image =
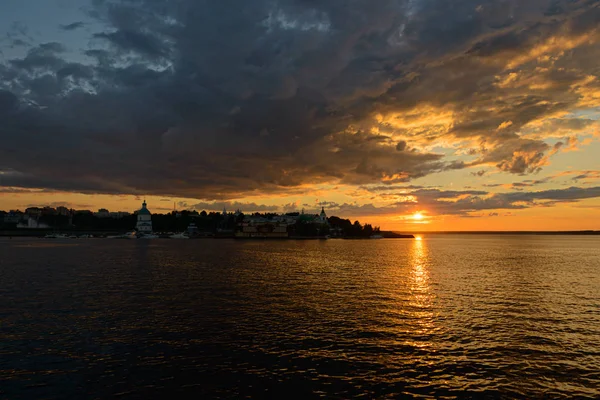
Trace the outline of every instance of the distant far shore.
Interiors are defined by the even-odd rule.
[[[361,240],[386,239],[400,239],[415,238],[413,234],[403,234],[387,231],[382,231],[380,235],[376,235],[372,237],[342,236],[337,237],[329,236],[302,236],[274,237],[250,237],[220,236],[216,235],[192,237],[189,239],[222,239],[251,240],[311,240],[334,239]],[[0,237],[38,237],[42,238],[47,235],[53,233],[61,233],[73,235],[89,235],[95,237],[105,237],[115,235],[123,235],[122,231],[92,230],[65,230],[41,229],[19,229],[15,230],[0,230]],[[167,236],[160,238],[168,238],[168,234]]]
[[[430,235],[434,234],[449,235],[527,235],[591,235],[600,235],[600,231],[590,230],[585,230],[581,231],[428,231],[404,233],[389,231],[381,231],[381,237],[387,239],[395,238],[399,239],[404,238],[414,238],[414,235]],[[108,236],[121,234],[124,232],[111,230],[70,230],[36,229],[18,229],[16,230],[0,230],[0,237],[42,237],[49,233],[60,232],[81,235]],[[331,237],[331,239],[352,239],[356,240],[363,239],[373,239],[369,237],[356,237],[348,236],[346,237]],[[291,236],[284,239],[309,239],[309,237],[295,237]],[[318,237],[310,237],[310,239],[318,239]]]

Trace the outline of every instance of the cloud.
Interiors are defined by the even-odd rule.
[[[355,185],[402,183],[445,171],[484,166],[515,175],[536,173],[549,164],[554,153],[581,145],[577,136],[589,135],[595,121],[578,122],[569,112],[597,103],[600,87],[593,75],[598,54],[596,20],[600,12],[591,2],[508,1],[483,3],[470,0],[455,2],[394,0],[339,2],[318,2],[302,0],[259,0],[237,4],[183,0],[177,2],[97,0],[90,13],[99,29],[88,36],[89,46],[76,55],[60,42],[37,43],[22,56],[0,64],[0,163],[20,173],[3,178],[10,186],[102,193],[145,194],[227,200],[255,194],[301,193],[311,185],[328,182]],[[573,138],[562,132],[556,149],[550,127],[562,125],[565,131],[578,126]],[[82,34],[83,21],[61,26],[64,33]],[[13,37],[28,35],[26,27],[13,26]]]
[[[89,209],[93,208],[93,206],[89,204],[81,204],[60,201],[56,202],[34,203],[26,205],[26,207],[48,207],[53,208],[62,207],[78,209]]]
[[[52,193],[57,193],[53,190],[41,189],[32,189],[16,187],[0,187],[0,194],[29,194]]]
[[[404,215],[425,210],[431,215],[456,215],[464,217],[468,217],[480,211],[490,211],[489,215],[498,214],[498,210],[518,210],[539,207],[549,207],[567,203],[575,203],[582,200],[600,197],[600,187],[582,188],[576,186],[564,189],[557,189],[533,192],[525,192],[491,193],[484,191],[467,190],[463,191],[451,191],[435,189],[418,189],[402,195],[406,199],[383,206],[377,206],[373,204],[342,204],[335,208],[335,212],[345,216],[364,216],[385,214],[390,215]]]
[[[576,182],[582,180],[596,180],[600,179],[600,171],[596,170],[589,170],[587,171],[571,171],[576,175],[571,178],[571,179]]]
[[[405,191],[419,189],[424,189],[429,187],[417,185],[378,185],[374,186],[370,185],[366,185],[358,188],[360,189],[375,193],[378,192],[393,191],[398,190]]]
[[[281,210],[284,212],[293,212],[298,211],[298,206],[297,202],[293,202],[291,203],[287,203],[281,206]]]
[[[397,151],[405,151],[407,148],[407,142],[403,140],[402,140],[397,143],[396,148]]]
[[[217,211],[221,211],[225,209],[229,212],[232,212],[239,209],[241,211],[246,213],[253,212],[280,212],[280,206],[259,204],[254,203],[238,202],[202,202],[193,205],[190,207],[196,210]]]
[[[0,90],[0,115],[8,114],[17,110],[18,106],[18,99],[13,93],[4,90]]]
[[[548,159],[546,152],[550,149],[549,145],[543,142],[524,139],[518,139],[507,140],[498,145],[473,164],[493,164],[502,171],[509,172],[515,174],[521,174],[539,172],[543,166],[548,165]]]
[[[94,39],[106,40],[113,48],[120,52],[127,53],[138,53],[153,60],[168,56],[169,50],[161,40],[151,33],[139,32],[132,30],[124,29],[111,32],[107,32],[97,33],[93,35]]]
[[[59,25],[60,29],[67,31],[71,31],[79,29],[84,27],[86,23],[79,21],[78,22],[74,22],[69,24],[63,25]]]

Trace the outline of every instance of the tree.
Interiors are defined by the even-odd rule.
[[[373,235],[374,234],[374,230],[371,224],[365,224],[363,230],[363,236],[365,237],[369,237]]]
[[[358,220],[353,223],[351,230],[351,236],[356,237],[358,237],[362,236],[362,226]]]

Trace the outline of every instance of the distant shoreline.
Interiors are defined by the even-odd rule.
[[[381,231],[381,235],[386,239],[397,238],[412,238],[416,235],[546,235],[595,236],[600,235],[600,231],[588,230],[582,231],[431,231],[409,232]],[[0,231],[0,237],[40,237],[55,231],[50,229],[21,229],[19,230],[6,230]],[[115,235],[123,232],[115,231],[85,230],[65,230],[64,233],[102,235]],[[348,239],[352,240],[371,239],[367,237],[331,237],[331,239]],[[309,239],[303,237],[287,237],[284,239],[298,239],[296,240]],[[311,239],[319,239],[316,237]]]

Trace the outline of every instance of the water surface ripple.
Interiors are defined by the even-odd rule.
[[[0,239],[0,398],[62,399],[103,398],[143,399],[191,395],[211,398],[284,397],[369,398],[516,398],[600,397],[600,237],[483,235],[479,236],[428,235],[421,240],[239,242],[234,240],[148,241]]]

